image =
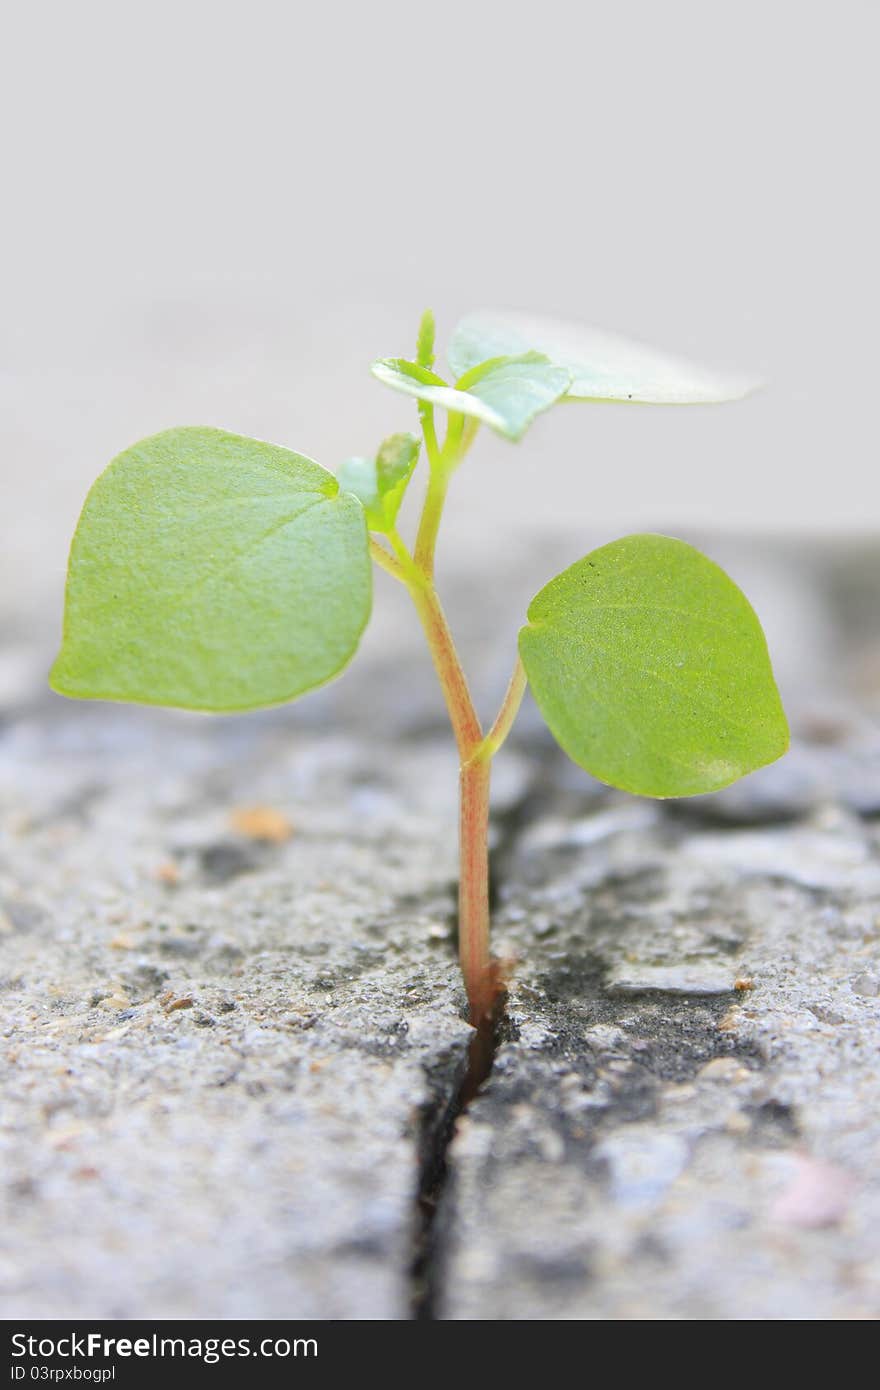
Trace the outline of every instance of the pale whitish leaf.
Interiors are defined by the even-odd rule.
[[[373,364],[373,374],[385,384],[425,402],[478,420],[508,439],[519,440],[538,413],[550,406],[564,394],[570,378],[567,369],[552,365],[541,353],[528,353],[513,357],[498,357],[491,362],[481,364],[452,387],[432,372],[404,359],[383,359]]]
[[[566,399],[574,399],[663,404],[711,403],[741,398],[758,384],[738,374],[717,372],[603,331],[548,319],[506,313],[482,312],[467,316],[456,328],[447,356],[454,373],[459,376],[487,359],[536,351],[570,373],[571,380]]]

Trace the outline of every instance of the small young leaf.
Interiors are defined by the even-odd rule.
[[[548,358],[537,352],[529,352],[519,356],[500,356],[477,365],[456,381],[456,389],[476,396],[505,422],[500,432],[514,440],[520,439],[534,418],[564,396],[570,384],[570,373],[566,368],[553,365]]]
[[[383,383],[418,399],[476,419],[510,440],[519,440],[537,414],[546,409],[566,393],[570,378],[568,369],[554,365],[542,354],[529,352],[515,356],[501,356],[479,364],[477,370],[468,372],[453,388],[431,371],[404,359],[382,359],[373,364],[372,372]]]
[[[428,308],[423,314],[421,319],[417,341],[417,364],[422,367],[428,369],[434,368],[434,349],[436,329],[434,313]]]
[[[516,314],[481,312],[466,317],[456,328],[447,357],[454,373],[459,376],[490,358],[536,351],[570,372],[571,381],[566,398],[573,399],[665,404],[710,403],[741,398],[757,384],[734,374],[717,374],[697,365],[659,353],[653,349],[596,329]]]
[[[655,535],[633,535],[595,550],[549,583],[532,601],[518,643],[534,696],[552,733],[569,756],[603,782],[630,792],[653,797],[678,797],[713,791],[778,758],[788,746],[788,730],[760,624],[745,596],[720,568],[685,542]]]
[[[366,511],[368,529],[387,534],[393,530],[405,491],[419,456],[420,440],[411,434],[394,434],[384,441],[375,459],[352,458],[342,464],[338,473],[339,487],[357,496]]]
[[[213,711],[245,710],[288,701],[337,675],[353,656],[370,613],[372,580],[364,513],[357,499],[340,491],[335,477],[311,460],[280,447],[209,428],[182,428],[149,437],[118,456],[95,483],[87,499],[72,545],[67,584],[63,643],[49,679],[55,690],[72,697],[131,701]]]

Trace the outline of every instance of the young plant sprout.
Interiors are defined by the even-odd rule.
[[[372,560],[407,588],[423,627],[449,715],[460,759],[460,961],[474,1025],[490,1016],[501,984],[489,943],[488,821],[491,762],[510,732],[527,683],[553,735],[570,757],[602,782],[638,795],[664,799],[713,792],[783,754],[789,732],[759,621],[742,592],[714,563],[683,541],[650,534],[628,536],[593,551],[545,585],[528,609],[507,694],[487,731],[477,714],[434,583],[434,556],[447,490],[482,424],[508,440],[519,441],[538,414],[560,401],[591,400],[650,403],[709,403],[743,396],[748,386],[590,330],[495,313],[469,316],[456,329],[447,355],[454,385],[434,371],[434,317],[427,311],[421,322],[415,360],[381,359],[371,368],[379,381],[416,399],[429,476],[413,548],[398,534],[397,515],[420,456],[421,441],[411,433],[390,435],[373,456],[348,459],[336,477],[310,459],[282,447],[210,428],[173,428],[137,443],[113,461],[90,490],[71,546],[62,647],[49,679],[66,696],[226,712],[250,710],[290,701],[340,674],[355,652],[371,611]]]

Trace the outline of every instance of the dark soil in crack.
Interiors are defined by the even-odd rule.
[[[415,1251],[410,1273],[412,1286],[411,1317],[416,1320],[434,1320],[441,1268],[438,1246],[436,1220],[448,1179],[447,1154],[460,1116],[466,1112],[491,1073],[504,1028],[506,993],[499,993],[494,1012],[479,1025],[469,1045],[466,1064],[450,1099],[443,1096],[423,1115],[421,1142],[421,1177],[419,1186]]]
[[[542,1116],[541,1129],[555,1133],[567,1158],[583,1170],[599,1193],[605,1188],[604,1164],[596,1157],[596,1146],[603,1136],[619,1127],[648,1120],[654,1115],[664,1083],[689,1081],[708,1060],[735,1055],[748,1068],[759,1068],[763,1061],[750,1046],[719,1026],[724,1016],[738,1001],[734,995],[669,997],[653,990],[622,998],[606,991],[604,962],[595,956],[566,962],[543,975],[528,1009],[549,1025],[545,1046],[519,1052],[515,1066],[498,1071],[490,1089],[482,1090],[502,1050],[517,1051],[518,1029],[503,1000],[495,1018],[472,1039],[468,1064],[448,1105],[441,1098],[424,1120],[418,1235],[412,1269],[412,1318],[423,1320],[442,1318],[447,1264],[446,1244],[456,1196],[448,1156],[459,1117],[475,1102],[482,1119],[495,1127],[500,1145],[484,1158],[484,1181],[491,1184],[494,1166],[515,1163],[523,1156],[508,1123],[512,1108],[524,1103]],[[759,1147],[777,1147],[797,1134],[797,1118],[787,1108],[772,1104],[756,1108],[749,1141]],[[569,1116],[557,1090],[561,1061],[569,1087],[579,1078],[582,1088],[596,1098],[588,1119]],[[600,1044],[585,1035],[594,1024],[610,1025],[608,1041]],[[570,1276],[583,1281],[586,1272],[579,1266]]]

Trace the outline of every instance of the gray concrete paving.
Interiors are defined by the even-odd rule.
[[[444,1145],[471,1039],[454,955],[455,761],[413,623],[383,578],[378,581],[379,626],[343,681],[290,709],[227,720],[64,703],[43,689],[51,624],[21,626],[9,595],[0,604],[0,1201],[0,1306],[5,1316],[405,1318],[415,1305],[439,1318],[860,1318],[880,1315],[880,836],[880,654],[876,618],[880,550],[808,551],[721,543],[709,548],[744,581],[766,620],[797,739],[789,758],[719,796],[667,806],[603,790],[555,751],[530,704],[497,765],[494,832],[497,948],[511,960],[510,1000],[491,1077]],[[462,555],[448,603],[483,704],[497,697],[508,675],[508,650],[532,571],[558,568],[571,536],[550,552],[506,551],[484,561]],[[417,1191],[446,1155],[423,1269],[412,1274],[425,1223]]]

